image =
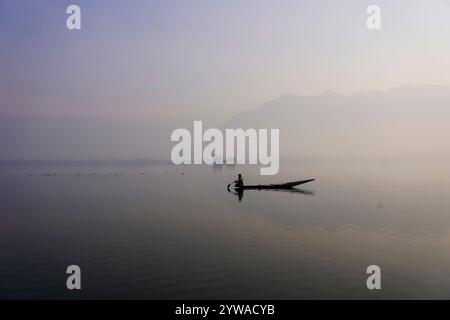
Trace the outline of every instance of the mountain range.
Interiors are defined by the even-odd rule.
[[[359,92],[346,96],[329,91],[317,96],[283,95],[263,105],[259,108],[237,114],[224,124],[224,128],[280,128],[280,153],[282,157],[380,157],[385,158],[401,156],[442,155],[449,156],[450,150],[450,87],[424,85],[422,86],[403,86],[383,91],[379,90]]]
[[[448,157],[450,153],[450,87],[426,85],[418,86],[402,86],[386,90],[378,90],[359,92],[349,95],[343,95],[328,91],[321,95],[309,96],[284,94],[256,109],[240,112],[223,123],[222,128],[273,128],[280,129],[280,158],[299,158],[376,157],[387,158],[392,157],[443,156]],[[60,116],[22,116],[0,115],[0,159],[122,159],[149,158],[167,160],[173,145],[170,140],[171,131],[184,125],[180,122],[160,121],[143,117],[135,120],[117,118],[113,120],[107,118],[87,116],[72,117]],[[190,128],[193,121],[185,119],[185,127]]]

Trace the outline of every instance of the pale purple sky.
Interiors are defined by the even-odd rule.
[[[320,94],[329,90],[343,94],[372,89],[388,89],[406,84],[417,85],[429,84],[450,86],[450,5],[448,0],[303,0],[233,0],[221,1],[201,0],[183,1],[117,0],[0,0],[0,158],[69,158],[152,157],[167,159],[171,148],[170,133],[177,128],[191,128],[193,120],[201,120],[209,127],[220,127],[238,112],[255,108],[286,93],[296,95]],[[415,150],[418,139],[423,142],[418,153],[433,145],[438,153],[442,143],[447,145],[448,130],[435,129],[436,120],[423,124],[426,136],[417,129],[417,124],[409,124],[410,114],[403,130],[382,122],[377,130],[392,136],[398,136],[407,131],[411,141],[391,143],[393,149],[400,150],[403,145],[411,143]],[[82,12],[82,31],[69,31],[66,27],[66,7],[71,4],[79,4]],[[366,29],[367,7],[374,4],[381,8],[382,29],[376,32]],[[313,131],[308,131],[310,146],[324,152],[342,148],[341,142],[319,141]],[[286,151],[298,151],[300,156],[306,156],[297,144],[308,138],[306,134],[300,137],[294,136],[296,147]],[[293,121],[304,129],[303,114],[298,114]],[[356,137],[365,145],[369,137],[357,131]],[[360,145],[352,142],[350,146],[355,153],[361,153]],[[329,125],[325,121],[318,133],[329,132]],[[429,103],[424,103],[421,115],[429,113]],[[363,117],[352,124],[359,126],[369,119]],[[448,118],[449,112],[445,110],[438,118]],[[281,158],[289,155],[282,146]],[[323,120],[332,121],[323,113]],[[283,140],[287,135],[284,130],[281,134]],[[380,147],[386,143],[381,138]]]
[[[49,0],[29,1],[0,0],[0,113],[25,114],[77,115],[83,114],[133,116],[142,114],[165,122],[174,117],[203,117],[215,120],[225,118],[241,110],[255,107],[284,93],[299,94],[317,94],[330,89],[344,94],[367,89],[385,89],[404,84],[435,84],[450,85],[450,7],[445,0],[404,1],[400,0],[301,1],[297,0],[270,1],[264,0],[242,1],[127,1],[109,0],[53,1]],[[82,12],[82,31],[68,31],[65,26],[65,8],[72,3],[80,5]],[[372,3],[382,8],[382,31],[369,31],[366,27],[366,7]]]

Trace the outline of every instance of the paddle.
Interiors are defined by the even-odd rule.
[[[227,191],[231,192],[230,191],[230,186],[235,183],[234,180],[233,182],[227,185]]]

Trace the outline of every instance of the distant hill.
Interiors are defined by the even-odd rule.
[[[384,91],[371,91],[359,92],[346,96],[331,92],[316,96],[282,95],[254,110],[238,113],[224,124],[224,128],[280,128],[280,157],[388,157],[393,156],[450,155],[450,87],[438,86],[403,86]]]
[[[414,157],[426,155],[450,157],[450,87],[436,86],[404,86],[384,91],[372,91],[360,92],[347,96],[329,92],[316,96],[283,95],[266,103],[257,109],[238,113],[224,124],[223,128],[280,128],[280,158],[323,157],[329,159],[340,157]],[[85,116],[17,116],[0,114],[0,159],[116,159],[169,159],[172,146],[170,135],[175,128],[192,128],[192,120],[184,118],[162,119],[155,117],[126,117],[122,115],[114,117]]]

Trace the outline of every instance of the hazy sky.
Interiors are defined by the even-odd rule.
[[[48,0],[30,1],[0,0],[0,113],[70,115],[88,114],[129,116],[143,115],[164,121],[183,116],[220,120],[244,109],[253,108],[284,93],[301,94],[316,94],[328,90],[346,93],[368,89],[384,89],[403,84],[450,84],[450,6],[447,0],[405,1],[401,0],[305,1],[296,0],[270,1],[263,0],[245,1],[158,1],[80,0],[64,1]],[[66,6],[77,3],[82,9],[82,31],[66,30]],[[369,31],[366,27],[366,7],[372,3],[382,8],[382,31]]]

